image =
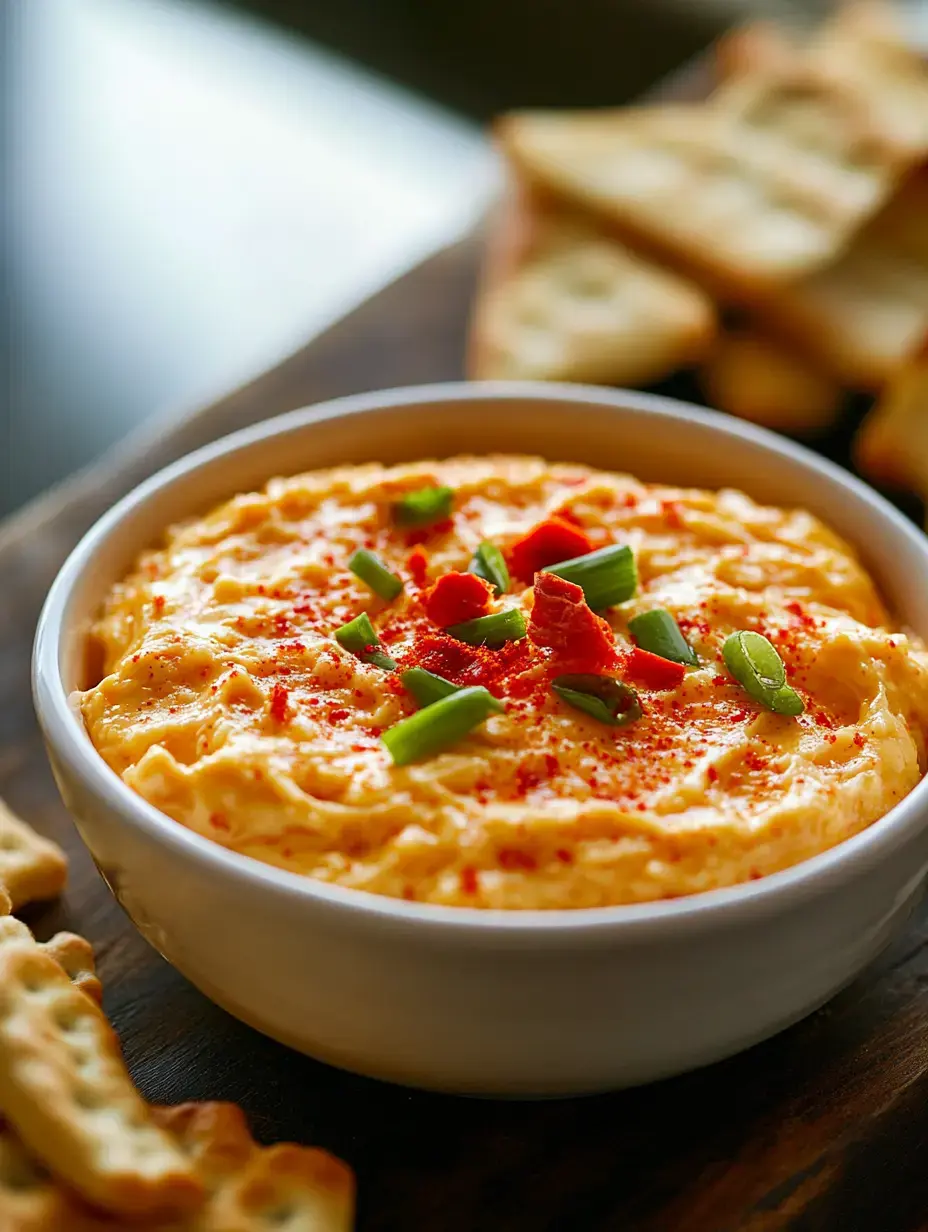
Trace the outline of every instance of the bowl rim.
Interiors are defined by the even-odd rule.
[[[221,872],[246,886],[257,884],[288,897],[367,917],[384,925],[421,931],[424,925],[473,935],[503,934],[514,942],[529,937],[623,936],[631,938],[727,926],[734,919],[765,919],[862,876],[910,840],[928,806],[928,775],[902,800],[864,830],[816,856],[757,880],[671,899],[604,907],[510,910],[411,902],[315,880],[231,851],[178,823],[133,792],[97,752],[70,700],[59,667],[66,609],[84,568],[125,517],[170,483],[263,440],[330,419],[437,402],[453,404],[490,400],[565,402],[636,411],[668,421],[693,420],[721,435],[751,442],[779,459],[798,462],[830,484],[849,491],[921,555],[928,569],[928,540],[903,514],[863,481],[802,445],[756,425],[673,398],[639,392],[560,383],[463,381],[409,386],[345,396],[305,406],[226,435],[179,458],[131,490],[89,528],[69,554],[48,591],[37,626],[32,661],[34,702],[41,728],[56,757],[92,796],[100,797],[131,826],[205,869]]]

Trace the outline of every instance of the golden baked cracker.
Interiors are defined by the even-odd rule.
[[[190,1161],[203,1183],[208,1195],[212,1195],[229,1177],[240,1173],[258,1149],[250,1133],[245,1115],[239,1107],[230,1102],[189,1102],[176,1106],[151,1108],[154,1122],[172,1136]]]
[[[834,258],[858,226],[883,203],[898,175],[897,160],[869,130],[865,105],[851,92],[794,70],[790,73],[756,74],[737,79],[716,94],[719,103],[580,113],[520,113],[502,120],[495,131],[504,152],[524,175],[575,204],[597,212],[634,241],[640,242],[728,298],[752,301],[769,289],[816,269]]]
[[[29,826],[12,812],[4,802],[0,799],[0,886],[4,887],[11,900],[14,910],[33,901],[56,897],[64,889],[67,873],[67,860],[61,849],[54,843],[40,836]]]
[[[72,1200],[44,1168],[31,1157],[10,1127],[0,1122],[0,1232],[84,1232],[81,1213]]]
[[[96,972],[93,950],[89,942],[74,933],[60,932],[52,937],[48,942],[40,943],[40,948],[50,955],[63,969],[73,984],[99,1005],[102,1000],[102,987]]]
[[[35,945],[48,954],[61,966],[73,984],[99,1004],[102,998],[102,988],[96,973],[92,947],[85,939],[74,934],[65,932],[58,933],[47,942],[37,943],[27,925],[13,916],[0,916],[0,949],[11,943],[23,943]]]
[[[910,489],[928,501],[928,332],[926,332],[921,349],[888,387],[882,398],[864,420],[854,444],[855,459],[861,471],[871,480],[893,484]]]
[[[490,240],[470,333],[468,372],[475,379],[541,379],[624,385],[646,384],[697,360],[706,353],[715,333],[715,312],[709,299],[694,285],[633,254],[628,248],[584,217],[532,195],[524,186],[513,184]]]
[[[262,1232],[277,1225],[283,1225],[291,1232],[350,1232],[353,1225],[354,1197],[354,1176],[347,1165],[322,1150],[287,1144],[280,1144],[256,1152],[244,1171],[218,1190],[210,1204],[202,1232]]]
[[[758,310],[763,321],[794,341],[814,360],[852,388],[879,389],[905,364],[928,329],[928,169],[911,175],[890,203],[865,227],[842,256],[830,266],[778,292]]]
[[[284,1225],[290,1232],[349,1232],[353,1222],[354,1178],[349,1166],[320,1149],[284,1144],[259,1149],[252,1139],[243,1112],[234,1105],[222,1103],[189,1104],[153,1110],[157,1123],[173,1135],[196,1167],[210,1197],[202,1212],[191,1221],[190,1232],[261,1232]]]
[[[0,1111],[40,1160],[86,1199],[108,1211],[131,1215],[190,1210],[201,1203],[204,1190],[191,1165],[170,1137],[153,1123],[148,1107],[134,1087],[124,1065],[114,1033],[94,1001],[74,987],[58,963],[36,945],[23,942],[0,946]]]
[[[779,431],[801,433],[821,431],[833,425],[839,416],[844,393],[840,385],[791,349],[759,332],[749,329],[729,333],[720,338],[712,355],[702,369],[701,381],[710,405],[742,418]]]
[[[10,914],[12,910],[12,902],[4,887],[0,883],[0,919]]]

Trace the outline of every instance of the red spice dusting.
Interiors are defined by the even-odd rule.
[[[163,612],[166,604],[166,599],[164,595],[159,594],[154,596],[153,603],[155,611],[159,614]]]
[[[744,760],[746,767],[753,771],[761,771],[767,768],[768,764],[767,759],[760,756],[753,750],[748,750],[745,755]]]
[[[549,573],[538,573],[534,587],[534,604],[528,629],[528,637],[537,646],[550,649],[560,658],[592,670],[616,666],[618,662],[613,631],[605,619],[593,613],[585,601],[581,587]]]
[[[443,677],[460,686],[481,685],[493,689],[500,689],[508,679],[521,673],[530,663],[532,648],[526,639],[508,643],[498,649],[466,645],[445,634],[434,633],[418,638],[401,662],[404,668],[418,666]]]
[[[288,635],[291,630],[291,623],[288,617],[283,613],[277,613],[273,619],[274,630],[277,636],[282,638]]]
[[[416,897],[415,889],[410,885],[405,885],[403,889],[402,896],[407,901],[415,901]]]
[[[478,880],[476,871],[473,867],[469,866],[462,869],[460,875],[460,884],[462,893],[470,895],[476,894],[478,887]]]
[[[349,717],[350,711],[344,708],[333,708],[328,713],[329,719],[334,722],[339,722],[343,721]]]
[[[224,831],[229,831],[230,827],[229,822],[222,813],[212,813],[209,818],[210,825],[217,829]]]
[[[562,517],[553,516],[535,527],[511,546],[509,553],[509,566],[513,576],[530,585],[536,573],[548,566],[592,551],[592,542],[585,533]]]
[[[405,541],[407,547],[413,547],[427,542],[431,537],[449,532],[453,527],[453,520],[448,518],[424,527],[414,529],[406,534]]]
[[[508,871],[531,871],[537,868],[537,861],[531,854],[512,848],[503,848],[498,853],[497,859],[500,867]]]
[[[855,734],[853,739],[853,743],[859,748],[863,748],[865,745],[865,739],[861,732]]]
[[[556,850],[555,854],[557,859],[561,862],[567,864],[572,863],[574,858],[572,853],[569,850],[561,848]]]
[[[443,628],[478,617],[486,613],[492,592],[488,583],[475,574],[453,571],[439,577],[435,584],[425,592],[423,597],[426,614],[431,621]]]
[[[732,679],[724,675],[718,675],[712,678],[712,684],[717,687],[722,687],[732,683]]]
[[[428,563],[428,557],[426,553],[421,547],[417,547],[407,556],[406,567],[415,585],[420,589],[425,586]]]
[[[271,694],[270,711],[271,715],[277,723],[282,723],[286,721],[289,704],[289,692],[286,687],[279,683],[275,683]]]
[[[683,681],[685,674],[684,665],[666,659],[635,646],[631,650],[626,659],[626,674],[633,680],[656,690],[668,690],[678,687]]]
[[[716,783],[719,777],[717,769],[714,766],[710,765],[707,771],[707,776],[710,782]]]

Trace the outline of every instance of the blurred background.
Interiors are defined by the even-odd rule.
[[[473,225],[492,197],[498,173],[481,127],[494,113],[513,106],[618,104],[643,93],[692,59],[729,25],[755,15],[810,16],[825,7],[810,0],[308,0],[202,3],[198,0],[0,0],[0,88],[2,92],[0,259],[4,327],[0,366],[0,515],[98,455],[148,414],[204,402],[282,357],[369,294]]]

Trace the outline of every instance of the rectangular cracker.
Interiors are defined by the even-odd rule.
[[[873,481],[893,484],[912,490],[928,502],[928,331],[926,331],[920,350],[892,381],[877,404],[869,413],[861,426],[854,444],[855,459],[862,472]]]
[[[28,1153],[11,1127],[0,1122],[0,1232],[89,1232],[79,1204]]]
[[[49,953],[32,943],[12,941],[0,947],[0,1110],[31,1152],[81,1196],[110,1213],[134,1215],[189,1211],[201,1204],[204,1190],[192,1167],[172,1139],[157,1126],[126,1071],[114,1033],[94,1001],[73,986],[64,970]]]
[[[67,875],[67,860],[62,850],[53,842],[40,836],[28,825],[13,813],[4,802],[0,799],[0,887],[5,888],[15,910],[31,902],[56,897],[63,891]]]
[[[490,240],[470,331],[468,369],[471,378],[560,380],[619,385],[644,385],[705,356],[715,334],[715,310],[709,298],[691,283],[637,256],[590,220],[513,182],[498,214]]]
[[[783,335],[793,339],[816,361],[847,385],[864,389],[879,389],[896,374],[915,351],[928,328],[928,171],[914,172],[883,211],[867,225],[837,262],[775,295],[759,311],[763,320]]]

